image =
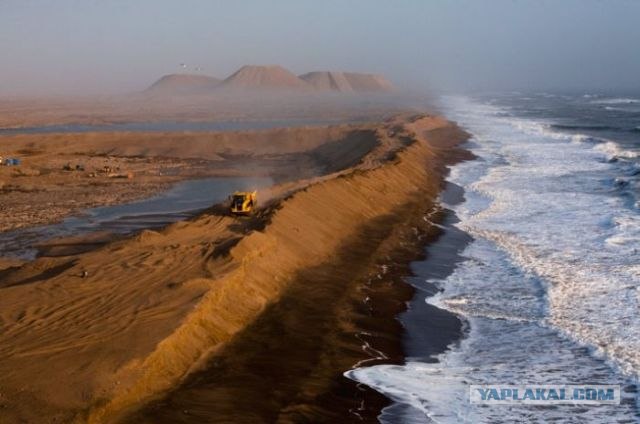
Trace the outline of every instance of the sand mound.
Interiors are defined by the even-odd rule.
[[[355,91],[362,92],[366,92],[389,91],[393,89],[393,85],[382,76],[373,74],[351,73],[344,73],[345,77]]]
[[[319,90],[328,91],[353,92],[354,90],[350,83],[342,72],[311,72],[306,74],[301,75],[300,78]]]
[[[209,92],[217,86],[221,81],[220,79],[213,77],[201,75],[179,74],[171,74],[164,76],[150,86],[145,92],[148,94],[175,95],[201,94]]]
[[[333,72],[327,71],[325,72],[311,72],[300,76],[300,78],[319,90],[326,91],[351,92],[378,92],[389,91],[393,89],[393,85],[382,76],[372,74]]]
[[[224,80],[220,85],[221,88],[231,89],[272,90],[284,90],[288,91],[311,90],[311,86],[283,67],[276,65],[266,66],[246,65]]]

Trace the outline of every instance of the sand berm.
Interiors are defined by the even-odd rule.
[[[338,418],[324,404],[343,388],[336,382],[345,370],[398,342],[400,329],[393,318],[411,291],[390,283],[377,291],[396,301],[385,314],[360,310],[367,286],[386,261],[402,261],[395,253],[415,244],[412,238],[420,231],[429,231],[448,162],[462,156],[457,146],[467,135],[442,117],[417,115],[393,118],[375,127],[376,145],[354,166],[273,190],[273,199],[256,217],[244,219],[229,217],[215,208],[194,219],[172,225],[160,231],[145,231],[132,238],[113,242],[94,251],[52,262],[40,261],[42,268],[23,284],[3,288],[3,295],[13,306],[2,312],[0,371],[5,377],[0,391],[7,400],[3,421],[112,423],[117,422],[271,422],[330,421]],[[363,342],[362,333],[368,318],[378,332],[379,343]],[[89,278],[78,277],[84,269],[90,272]]]

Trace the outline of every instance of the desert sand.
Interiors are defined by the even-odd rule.
[[[0,191],[3,201],[0,211],[0,231],[50,223],[87,208],[118,203],[148,196],[180,180],[216,176],[268,176],[281,183],[293,178],[306,178],[331,172],[349,166],[375,144],[374,127],[370,125],[342,125],[338,126],[307,128],[284,128],[262,131],[203,133],[99,133],[37,134],[0,136],[0,144],[5,157],[21,157],[22,165],[18,167],[0,166]],[[333,150],[340,150],[344,153],[337,156]],[[75,170],[79,164],[84,170]],[[69,164],[72,170],[64,169]]]
[[[279,157],[285,164],[279,181],[270,191],[271,201],[253,217],[239,219],[227,215],[221,206],[191,220],[177,223],[159,231],[146,231],[80,254],[40,258],[20,265],[6,261],[0,275],[0,374],[0,416],[3,422],[274,422],[293,422],[303,419],[328,422],[356,407],[355,386],[343,381],[341,373],[360,362],[375,359],[391,360],[401,331],[393,319],[411,292],[399,279],[379,277],[391,268],[402,269],[423,237],[436,231],[432,224],[439,214],[435,203],[447,162],[464,156],[455,146],[467,136],[441,117],[401,116],[376,125],[292,129],[225,134],[107,135],[88,134],[71,138],[51,136],[44,147],[27,136],[16,136],[9,141],[13,149],[46,149],[49,153],[31,155],[37,175],[11,178],[51,178],[51,184],[67,175],[49,176],[39,168],[53,151],[63,163],[69,156],[135,158],[144,163],[139,172],[152,174],[158,168],[142,159],[169,156],[175,161],[204,160],[222,164],[219,169],[230,172],[226,157],[249,157],[260,164]],[[255,407],[245,408],[248,398]]]

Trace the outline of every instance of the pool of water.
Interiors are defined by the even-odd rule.
[[[230,193],[237,190],[252,190],[270,186],[272,182],[271,178],[245,177],[218,177],[180,182],[165,192],[150,198],[129,203],[88,209],[77,215],[69,217],[56,224],[21,229],[0,233],[0,256],[33,259],[38,252],[34,245],[54,238],[76,236],[98,231],[105,231],[117,234],[127,234],[144,229],[150,229],[162,227],[174,222],[194,216],[200,211],[225,200]]]
[[[95,125],[85,124],[62,124],[16,128],[0,128],[0,135],[32,134],[65,133],[108,132],[194,132],[225,131],[260,130],[287,127],[296,127],[312,125],[334,125],[353,121],[321,119],[291,119],[289,120],[263,120],[192,122],[171,122],[167,121],[155,122],[127,122]]]

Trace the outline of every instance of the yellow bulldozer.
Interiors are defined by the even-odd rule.
[[[257,205],[257,191],[249,192],[241,192],[239,191],[234,193],[231,197],[231,203],[230,210],[232,214],[241,215],[247,215],[252,213],[254,209]]]

